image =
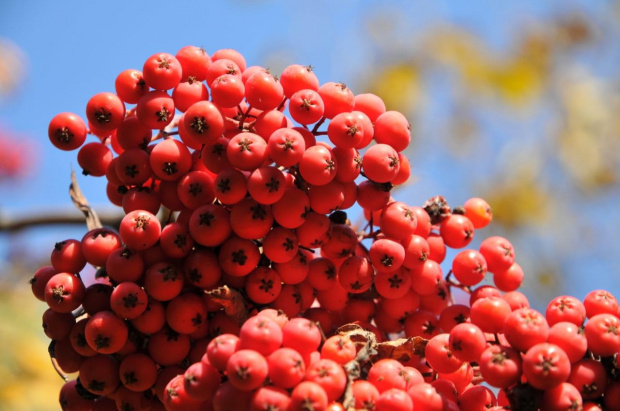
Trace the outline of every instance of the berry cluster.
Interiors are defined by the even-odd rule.
[[[527,298],[517,290],[524,278],[511,243],[501,236],[485,238],[477,248],[469,247],[476,230],[486,227],[493,217],[486,201],[474,197],[454,209],[439,195],[416,207],[390,197],[391,189],[408,180],[411,165],[403,153],[410,141],[410,125],[400,112],[388,111],[378,95],[354,93],[342,83],[320,83],[310,66],[288,65],[278,78],[260,66],[248,66],[239,52],[224,48],[209,56],[204,50],[188,45],[175,54],[159,53],[147,58],[142,70],[124,70],[116,79],[116,93],[104,92],[91,97],[86,107],[87,124],[75,113],[60,113],[49,124],[49,140],[61,150],[78,150],[77,160],[86,175],[106,177],[108,199],[126,213],[117,229],[94,227],[81,238],[57,242],[48,265],[37,270],[31,283],[34,295],[49,305],[42,319],[54,361],[62,372],[79,374],[64,385],[59,396],[63,410],[384,410],[415,410],[543,409],[547,410],[616,409],[620,403],[620,382],[615,358],[620,348],[618,301],[606,291],[591,292],[583,302],[567,295],[553,300],[544,315],[530,308]],[[363,209],[368,223],[362,230],[351,225],[345,210],[357,205]],[[96,282],[86,287],[80,274],[88,264],[98,269]],[[469,293],[469,304],[457,304],[452,297],[453,290]],[[445,260],[447,247],[460,250],[451,262]],[[494,285],[480,285],[490,272]],[[90,133],[97,141],[85,143]]]

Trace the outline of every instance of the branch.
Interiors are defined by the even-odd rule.
[[[81,211],[82,215],[76,214],[68,210],[57,211],[43,210],[20,217],[8,217],[0,212],[0,232],[17,232],[31,228],[41,227],[45,227],[53,225],[84,225],[85,221],[89,231],[103,226],[118,227],[125,213],[112,211],[104,212],[100,217],[90,206],[86,198],[83,194],[78,184],[74,170],[71,173],[71,183],[69,189],[70,198],[77,209]]]
[[[16,218],[8,218],[0,214],[0,232],[17,232],[31,228],[51,226],[52,225],[79,225],[83,226],[85,222],[84,216],[71,211],[65,211],[51,212],[43,210],[39,212],[35,212],[30,215]],[[123,216],[122,212],[106,212],[99,216],[100,223],[104,226],[114,227],[118,227]]]

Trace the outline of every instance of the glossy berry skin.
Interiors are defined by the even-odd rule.
[[[241,103],[245,94],[245,87],[241,79],[237,76],[229,74],[223,74],[215,79],[211,84],[212,101],[220,107],[229,108],[235,107]]]
[[[156,363],[147,355],[143,353],[133,353],[123,358],[119,365],[119,370],[120,380],[123,385],[132,391],[141,392],[153,386],[156,381],[158,372]]]
[[[113,154],[111,150],[104,144],[97,142],[91,142],[82,146],[78,152],[77,160],[82,170],[82,174],[96,177],[100,177],[105,175],[107,168],[112,160]]]
[[[157,53],[151,56],[145,61],[142,72],[143,73],[143,77],[149,87],[158,90],[168,90],[177,86],[182,78],[182,66],[178,59],[170,53]]]
[[[486,239],[481,243],[479,250],[484,257],[487,263],[488,271],[492,272],[506,270],[514,263],[515,254],[512,244],[505,238],[498,236],[494,236]]]
[[[340,113],[353,111],[355,103],[354,99],[354,95],[350,89],[343,83],[328,82],[321,85],[317,91],[324,103],[325,108],[324,117],[331,119]]]
[[[570,374],[571,367],[569,358],[563,350],[556,345],[548,343],[540,343],[531,347],[526,353],[523,358],[523,374],[527,380],[533,387],[544,390],[554,387],[567,380]]]
[[[375,400],[375,409],[378,411],[412,411],[414,406],[413,401],[406,391],[400,389],[392,388],[381,393]]]
[[[582,409],[583,399],[576,387],[569,383],[564,382],[556,386],[545,391],[543,395],[542,404],[542,409],[551,411],[574,410]]]
[[[392,388],[404,389],[406,386],[406,381],[402,372],[404,366],[399,362],[395,360],[387,358],[388,359],[382,359],[374,363],[369,370],[367,378],[368,382],[372,383],[379,392],[380,393]]]
[[[33,276],[30,280],[31,289],[34,296],[40,301],[45,301],[45,288],[49,279],[59,272],[51,266],[42,266],[35,272]]]
[[[412,278],[411,272],[402,266],[400,269],[393,273],[377,273],[374,278],[373,282],[376,290],[382,297],[390,299],[402,298],[408,293],[411,288]]]
[[[80,380],[84,387],[90,392],[96,395],[107,395],[112,393],[120,383],[118,362],[113,357],[99,354],[95,356],[87,358],[80,366],[79,374]]]
[[[351,113],[341,113],[336,115],[329,124],[327,133],[330,140],[336,147],[347,148],[353,148],[358,147],[364,138],[365,129],[363,124],[360,119]]]
[[[130,249],[134,251],[146,250],[156,244],[159,239],[161,232],[161,225],[156,216],[146,211],[141,210],[137,210],[129,213],[122,219],[120,227],[120,236],[124,244]]]
[[[583,300],[583,304],[585,308],[587,317],[590,318],[598,314],[607,313],[615,315],[618,315],[619,303],[615,296],[611,293],[605,290],[594,290],[587,294]]]
[[[263,355],[267,356],[276,350],[281,346],[283,338],[282,328],[272,318],[255,316],[247,320],[241,327],[239,335],[241,349],[248,349],[256,351]]]
[[[133,319],[138,317],[146,310],[148,299],[146,292],[138,285],[132,282],[123,282],[116,286],[110,298],[111,309],[115,314],[121,318],[129,319]]]
[[[259,71],[248,78],[248,79],[245,83],[245,96],[248,102],[251,106],[261,110],[271,110],[276,108],[282,101],[284,97],[284,93],[282,85],[267,71]]]
[[[280,76],[280,81],[282,85],[285,96],[289,98],[296,92],[305,89],[318,90],[319,86],[319,81],[311,66],[305,66],[298,64],[293,64],[284,68]]]
[[[344,392],[346,385],[347,377],[341,365],[329,359],[321,359],[311,363],[306,372],[305,381],[312,381],[320,385],[324,390],[327,395],[328,401],[334,401],[340,397]]]
[[[512,311],[508,303],[502,297],[487,297],[476,300],[471,306],[471,310],[470,314],[472,323],[478,325],[484,332],[495,333],[502,332],[506,318],[509,316]]]
[[[120,248],[115,248],[108,256],[105,266],[109,277],[113,280],[119,283],[125,281],[137,282],[142,275],[144,270],[144,261],[140,254],[125,247]]]
[[[326,184],[333,180],[336,176],[337,170],[337,161],[331,150],[323,146],[316,146],[310,147],[305,150],[299,162],[299,170],[302,176],[308,183],[319,186]]]
[[[242,349],[232,354],[228,361],[226,370],[229,380],[233,386],[242,391],[251,391],[261,386],[267,377],[268,373],[268,364],[266,359],[259,353],[253,350],[247,349]]]
[[[440,411],[444,409],[444,399],[431,384],[425,382],[413,385],[412,385],[407,388],[407,392],[414,402],[414,407],[418,407],[424,410],[433,411]]]
[[[274,204],[282,198],[286,189],[286,182],[284,173],[277,168],[270,166],[258,168],[251,173],[247,181],[247,188],[250,195],[253,199],[262,204]]]
[[[400,152],[406,149],[409,144],[411,138],[410,129],[410,125],[404,115],[396,111],[386,111],[377,117],[374,123],[375,130],[374,139],[380,144],[387,144],[394,148],[396,151]]]
[[[450,341],[450,334],[443,333],[435,336],[430,340],[425,349],[425,354],[428,364],[436,371],[444,373],[449,373],[457,371],[462,364],[462,360],[458,359],[452,352]]]
[[[452,271],[455,277],[461,284],[471,286],[480,283],[485,277],[487,270],[486,261],[481,253],[476,250],[470,249],[459,252],[454,258],[452,264]]]
[[[141,96],[148,92],[148,88],[144,79],[141,71],[134,69],[128,69],[120,72],[115,81],[115,87],[116,93],[125,103],[132,104],[136,104],[139,100]]]
[[[172,139],[167,139],[156,144],[153,148],[150,154],[150,165],[152,170],[155,175],[162,180],[169,181],[176,181],[190,171],[192,163],[192,159],[191,154],[187,147],[180,141]]]
[[[68,313],[78,308],[82,301],[85,289],[83,283],[77,276],[66,272],[56,274],[50,278],[45,286],[44,297],[49,307],[53,310],[59,313]]]
[[[363,93],[355,95],[354,100],[354,106],[355,110],[360,111],[367,115],[370,121],[375,122],[380,115],[386,111],[386,106],[382,99],[378,96],[374,94],[370,93]]]
[[[289,110],[292,119],[301,124],[307,125],[315,123],[321,119],[325,110],[323,100],[317,91],[309,89],[303,89],[296,92],[290,97]]]
[[[493,281],[497,288],[505,292],[509,292],[517,290],[523,281],[524,275],[523,269],[521,267],[518,263],[513,263],[509,268],[503,271],[495,271],[493,275]]]
[[[582,302],[573,296],[557,296],[549,302],[545,314],[548,324],[551,326],[559,322],[570,322],[578,326],[582,325],[586,318],[586,310]]]
[[[144,288],[148,295],[152,298],[159,301],[170,301],[181,293],[184,282],[184,278],[181,271],[174,265],[163,262],[152,264],[147,270],[144,277]]]
[[[486,347],[486,339],[484,333],[476,325],[469,323],[461,323],[452,328],[449,334],[449,340],[451,352],[461,361],[472,362],[472,361],[477,362]]]
[[[536,344],[547,341],[549,331],[549,327],[544,317],[538,311],[528,308],[523,308],[511,312],[506,318],[503,330],[504,335],[512,347],[520,351],[524,352]]]
[[[485,228],[492,220],[492,211],[490,206],[483,198],[474,197],[467,200],[463,205],[465,211],[465,215],[472,223],[475,229]]]
[[[110,132],[118,128],[123,121],[125,116],[125,106],[123,102],[116,94],[108,92],[103,92],[95,95],[88,102],[86,108],[86,115],[90,124],[100,130],[106,132]]]
[[[572,322],[558,322],[549,328],[548,342],[557,345],[564,350],[572,363],[573,363],[583,358],[588,348],[588,341],[583,330]]]
[[[174,117],[175,110],[174,99],[164,91],[157,90],[153,90],[144,94],[137,103],[136,110],[136,116],[143,126],[149,129],[155,130],[159,130],[164,128],[171,123]]]
[[[71,313],[61,313],[48,308],[43,314],[42,319],[42,327],[46,335],[50,339],[59,341],[67,338],[76,322]]]
[[[584,400],[593,400],[602,395],[607,385],[607,374],[603,365],[599,362],[590,358],[585,358],[576,362],[571,365],[571,373],[567,382],[576,387]]]
[[[182,80],[186,81],[189,77],[193,77],[198,81],[204,81],[206,78],[206,72],[211,63],[211,58],[207,52],[203,48],[195,46],[190,45],[182,47],[176,54],[175,57],[179,62],[182,68]]]
[[[82,252],[87,262],[94,266],[99,267],[105,266],[109,255],[116,249],[121,247],[121,239],[118,233],[108,228],[98,228],[88,231],[81,240],[82,248]]]
[[[172,93],[172,97],[174,101],[176,109],[182,112],[186,112],[194,103],[206,100],[209,98],[209,93],[204,83],[197,81],[193,78],[178,84],[174,89]]]
[[[267,151],[271,159],[277,164],[283,167],[289,167],[298,163],[301,159],[306,148],[305,141],[300,133],[295,130],[287,128],[282,128],[273,132],[269,137],[267,141]]]
[[[489,388],[482,385],[476,385],[478,386],[467,387],[459,396],[459,405],[461,411],[471,411],[491,408],[497,404],[496,398],[493,392]]]
[[[452,214],[443,221],[440,226],[440,233],[446,245],[447,246],[453,248],[464,248],[473,240],[474,234],[474,226],[468,218],[462,215]]]
[[[247,132],[241,132],[233,137],[226,148],[226,155],[230,164],[240,170],[247,171],[251,171],[263,165],[267,157],[267,145],[264,139],[255,133]]]
[[[184,127],[188,134],[202,143],[214,140],[222,135],[225,129],[224,119],[218,107],[213,103],[209,101],[198,101],[189,107],[183,117]]]
[[[321,343],[321,332],[316,323],[304,318],[293,318],[283,327],[282,332],[283,337],[282,342],[283,347],[293,348],[302,354],[309,354],[314,351],[318,350]]]
[[[73,239],[70,239],[62,241],[56,243],[50,257],[50,261],[55,270],[59,272],[79,273],[85,266],[87,262],[83,255],[80,241]]]
[[[48,127],[48,135],[51,143],[57,148],[62,150],[69,151],[77,149],[86,141],[87,131],[86,125],[82,119],[76,114],[68,112],[64,112],[54,116]]]
[[[384,233],[389,237],[396,240],[403,241],[409,238],[415,231],[417,224],[414,212],[405,202],[395,201],[383,208],[381,212],[380,224],[379,225],[383,233]]]
[[[500,388],[506,388],[515,384],[521,378],[522,370],[522,361],[520,353],[511,347],[499,345],[491,345],[484,350],[479,359],[480,371],[485,380],[492,386]]]
[[[397,271],[402,266],[405,256],[404,247],[398,242],[387,238],[383,238],[375,241],[371,246],[369,250],[369,258],[376,270],[381,273],[391,273]]]
[[[605,356],[615,355],[620,349],[620,319],[612,314],[605,313],[592,316],[585,325],[585,335],[588,341],[588,349],[596,355]]]
[[[124,321],[117,316],[113,312],[107,311],[102,311],[91,316],[86,324],[84,336],[90,348],[101,354],[112,354],[121,350],[127,341],[128,335],[128,328]]]
[[[400,168],[400,164],[398,154],[396,150],[387,144],[376,144],[368,148],[363,157],[363,170],[366,174],[367,178],[377,183],[384,183],[391,182],[398,174]]]

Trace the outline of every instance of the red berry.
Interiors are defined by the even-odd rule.
[[[116,94],[108,92],[103,92],[95,95],[88,102],[86,108],[86,115],[90,124],[99,130],[109,132],[118,128],[125,118],[125,106],[123,102]]]
[[[182,78],[183,70],[181,64],[177,58],[171,54],[162,52],[154,54],[145,61],[142,72],[147,85],[156,90],[168,90],[177,86]]]
[[[50,122],[48,129],[48,135],[52,144],[59,149],[68,151],[77,149],[85,142],[87,131],[86,125],[82,119],[76,114],[67,112],[63,112],[55,116]]]

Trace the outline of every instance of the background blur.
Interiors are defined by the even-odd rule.
[[[127,67],[141,69],[145,58],[159,51],[174,53],[185,45],[203,46],[209,54],[220,48],[234,48],[244,54],[249,65],[269,66],[275,74],[290,63],[312,64],[321,82],[343,81],[356,93],[373,92],[385,99],[388,109],[405,112],[413,126],[413,142],[408,153],[413,167],[411,183],[395,192],[396,198],[416,206],[441,193],[453,207],[476,195],[487,199],[494,211],[493,225],[477,233],[472,247],[489,235],[504,235],[515,245],[517,260],[527,273],[523,289],[534,307],[543,312],[550,298],[564,293],[582,298],[590,291],[604,287],[619,297],[620,160],[620,3],[609,0],[549,1],[528,0],[496,2],[478,0],[460,1],[247,1],[206,2],[177,1],[107,2],[8,0],[0,2],[0,223],[61,211],[76,213],[68,196],[70,169],[77,168],[76,153],[54,150],[47,137],[47,125],[54,115],[65,110],[84,115],[86,101],[100,91],[114,91],[115,76]],[[28,281],[37,268],[46,264],[55,241],[83,237],[86,227],[35,227],[13,232],[0,231],[0,361],[0,410],[58,410],[56,399],[62,380],[52,371],[39,318],[46,307],[31,296]],[[102,212],[110,209],[103,179],[78,177],[82,188],[91,205]]]

